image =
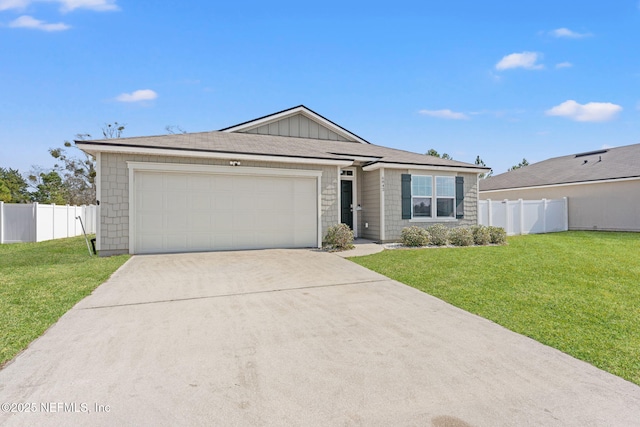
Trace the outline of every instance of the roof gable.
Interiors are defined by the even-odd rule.
[[[302,105],[236,125],[221,129],[222,132],[246,133],[254,134],[292,137],[336,141],[363,143],[368,144],[369,142]]]

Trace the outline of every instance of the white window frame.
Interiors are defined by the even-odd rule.
[[[444,219],[456,219],[456,197],[455,190],[456,192],[455,181],[455,176],[444,176],[440,175],[434,177],[435,199],[434,210],[436,215],[433,217],[441,220]],[[453,180],[453,190],[454,188],[453,196],[437,196],[437,178],[445,178]],[[437,207],[438,199],[449,199],[453,201],[453,216],[442,216],[444,217],[437,216]]]
[[[429,175],[411,175],[411,216],[413,220],[414,218],[414,199],[418,198],[423,199],[430,199],[430,211],[428,216],[419,216],[415,217],[416,220],[429,220],[433,219],[434,194],[435,188],[433,184],[433,176]],[[431,196],[414,195],[413,187],[414,181],[414,176],[416,177],[427,178],[431,180]]]
[[[432,196],[414,196],[413,191],[413,185],[411,185],[411,217],[410,222],[457,222],[456,213],[455,181],[455,175],[426,175],[415,173],[411,173],[412,183],[414,178],[418,176],[425,177],[430,177],[432,181]],[[427,217],[414,217],[413,204],[414,197],[417,198],[423,198],[427,197],[431,198],[431,216]],[[454,193],[453,197],[449,196],[438,197],[437,192],[437,177],[452,179],[454,180]],[[439,217],[437,215],[437,200],[440,198],[445,199],[453,199],[453,216]]]

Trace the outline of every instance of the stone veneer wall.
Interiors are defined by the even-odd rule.
[[[401,186],[401,175],[409,173],[415,174],[434,175],[439,175],[438,171],[417,171],[394,169],[384,169],[385,179],[385,241],[396,241],[400,239],[401,231],[404,227],[414,226],[419,226],[425,228],[436,223],[441,223],[448,227],[453,227],[477,225],[477,197],[478,193],[477,182],[477,175],[474,173],[458,173],[457,176],[464,176],[464,182],[465,197],[464,202],[464,218],[459,220],[439,221],[435,220],[427,222],[412,222],[406,219],[402,219]]]
[[[129,172],[126,161],[211,165],[229,166],[229,160],[197,158],[123,154],[102,153],[99,168],[101,192],[98,196],[100,203],[100,255],[105,256],[129,252]],[[257,167],[289,169],[322,170],[321,187],[321,211],[322,237],[326,234],[328,227],[339,222],[338,201],[340,187],[337,167],[302,164],[297,164],[243,161],[239,167]]]

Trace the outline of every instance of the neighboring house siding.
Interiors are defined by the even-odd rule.
[[[126,161],[162,163],[198,164],[229,166],[229,160],[156,156],[104,153],[100,156],[101,160],[99,167],[101,186],[101,192],[98,196],[100,203],[100,212],[101,240],[100,249],[101,255],[110,255],[129,252],[129,172]],[[338,207],[337,200],[339,188],[337,168],[333,166],[318,166],[303,164],[291,164],[243,161],[241,166],[250,167],[257,167],[291,169],[322,170],[321,189],[321,211],[322,235],[326,234],[328,227],[338,222]]]
[[[362,189],[362,196],[361,203],[362,209],[360,213],[362,227],[360,235],[364,238],[374,240],[380,240],[380,170],[361,173],[362,178],[360,186]],[[364,226],[368,223],[368,227]]]
[[[477,175],[473,173],[461,173],[455,174],[436,171],[420,170],[415,170],[385,169],[385,241],[395,241],[400,239],[402,229],[411,226],[417,226],[425,228],[436,223],[441,223],[448,227],[468,226],[477,225],[477,198],[478,194]],[[464,177],[464,190],[465,194],[464,205],[464,218],[457,220],[447,220],[443,221],[433,220],[426,222],[417,222],[406,219],[402,220],[401,175],[406,173],[414,175],[451,176],[460,176]]]
[[[262,125],[248,130],[239,131],[237,132],[255,134],[305,138],[340,141],[349,141],[331,130],[315,122],[300,114]]]
[[[569,230],[640,231],[640,196],[640,180],[570,185],[562,186],[527,189],[504,190],[480,193],[481,199],[502,200],[506,199],[513,200],[523,199],[529,200],[568,198]]]

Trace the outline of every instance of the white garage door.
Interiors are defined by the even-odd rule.
[[[135,227],[133,231],[134,253],[153,253],[244,249],[310,247],[317,246],[318,234],[317,182],[315,177],[264,176],[168,172],[136,171],[134,181]]]

